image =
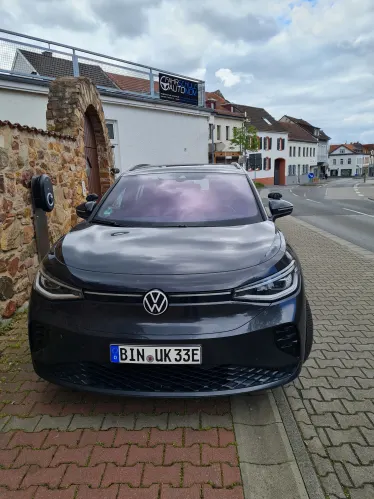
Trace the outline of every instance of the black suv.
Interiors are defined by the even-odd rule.
[[[293,380],[311,351],[313,336],[312,316],[305,295],[302,273],[298,258],[274,223],[275,219],[292,213],[292,205],[275,193],[269,195],[270,218],[248,173],[238,165],[199,165],[140,165],[121,175],[101,200],[91,194],[86,202],[77,208],[78,215],[85,220],[58,241],[44,259],[34,283],[29,310],[29,337],[34,367],[37,374],[51,382],[73,388],[124,395],[159,396],[203,396],[235,394],[274,387]]]

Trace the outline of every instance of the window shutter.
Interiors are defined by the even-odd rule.
[[[269,138],[269,150],[273,149],[272,148],[272,138]]]
[[[261,150],[263,147],[262,148],[263,144],[262,137],[258,137],[259,141],[259,149]]]
[[[266,169],[267,158],[264,158],[263,161],[263,169]]]
[[[268,168],[270,171],[271,167],[271,158],[268,158]]]
[[[282,151],[285,150],[285,139],[284,138],[280,140],[282,140]]]
[[[281,140],[279,137],[277,140],[277,150],[280,151],[281,149]]]

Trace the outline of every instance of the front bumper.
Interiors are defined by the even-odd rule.
[[[305,345],[305,297],[302,285],[295,295],[272,306],[260,308],[250,321],[225,333],[204,333],[199,327],[199,333],[187,335],[164,335],[159,327],[156,335],[145,334],[143,330],[134,332],[136,326],[130,331],[119,331],[110,326],[110,315],[102,315],[102,323],[89,331],[84,326],[84,319],[79,312],[82,302],[51,303],[36,293],[32,293],[29,314],[29,337],[34,369],[39,376],[53,383],[81,390],[128,396],[177,397],[192,397],[229,395],[266,389],[285,384],[297,377],[301,369]],[[176,366],[111,364],[109,360],[109,344],[202,345],[202,366]],[[217,331],[221,323],[217,319]]]

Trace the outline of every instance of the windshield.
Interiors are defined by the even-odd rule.
[[[93,221],[104,221],[121,224],[162,225],[228,225],[260,222],[262,220],[257,201],[246,177],[241,174],[224,174],[194,171],[196,172],[176,172],[141,174],[122,177],[104,201]]]

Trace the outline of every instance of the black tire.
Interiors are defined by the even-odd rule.
[[[306,337],[305,350],[304,361],[306,361],[309,357],[312,349],[313,343],[314,327],[313,322],[313,318],[311,308],[308,300],[306,300]]]

